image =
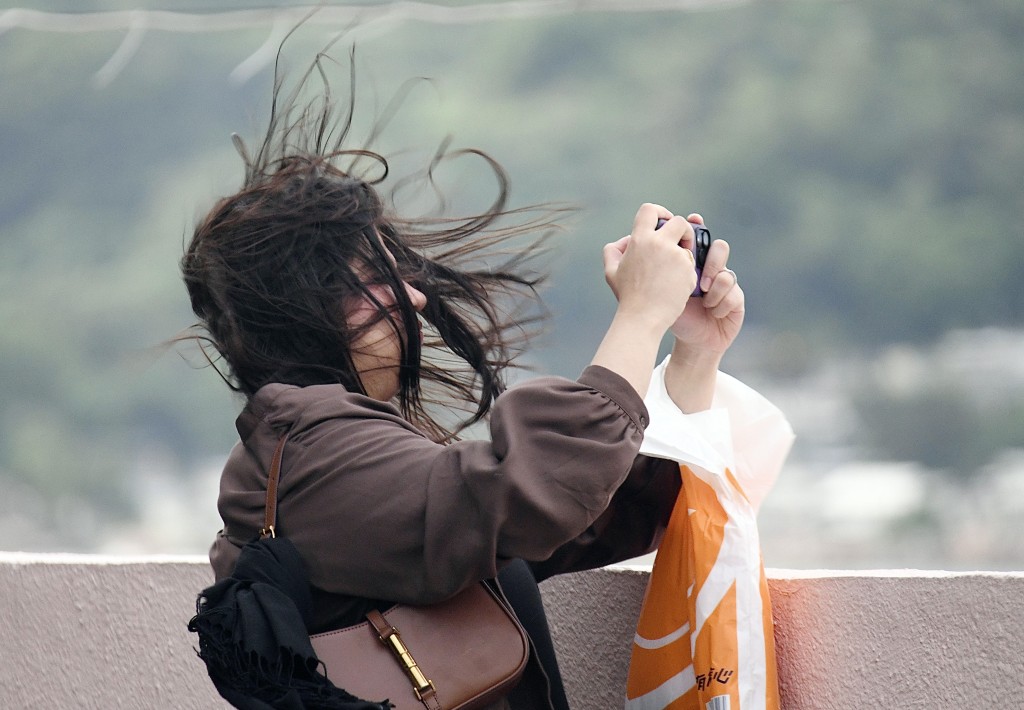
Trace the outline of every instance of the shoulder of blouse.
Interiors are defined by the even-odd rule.
[[[362,394],[351,392],[339,384],[298,386],[280,383],[271,383],[259,389],[249,401],[236,422],[240,437],[245,441],[259,423],[264,422],[279,433],[297,426],[303,430],[326,420],[344,418],[377,418],[390,420],[416,432],[392,403],[375,400]]]
[[[342,418],[367,418],[387,420],[413,432],[422,435],[391,402],[381,401],[347,390],[343,385],[333,384],[301,386],[279,383],[271,383],[259,389],[248,402],[236,423],[240,437],[245,441],[260,422],[264,422],[276,431],[282,432],[297,425],[301,431],[327,420]],[[644,401],[626,380],[609,369],[599,366],[588,366],[576,381],[554,376],[534,378],[515,385],[512,389],[537,388],[553,392],[571,391],[576,384],[599,393],[608,399],[627,416],[640,431],[644,431],[650,420]],[[500,395],[495,406],[500,407]]]

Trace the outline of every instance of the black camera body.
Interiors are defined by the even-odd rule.
[[[711,243],[711,238],[709,229],[706,226],[690,222],[695,234],[693,246],[691,250],[694,255],[697,279],[697,284],[691,296],[702,297],[703,293],[700,288],[700,282],[703,269]],[[659,229],[667,220],[663,219],[659,219],[655,229]]]

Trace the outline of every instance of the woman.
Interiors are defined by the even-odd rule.
[[[262,150],[246,161],[246,180],[240,192],[221,200],[199,224],[182,260],[183,276],[200,326],[227,366],[221,375],[247,399],[236,425],[241,438],[224,467],[218,506],[225,524],[210,552],[217,578],[230,574],[240,549],[262,528],[268,466],[279,438],[288,433],[278,497],[278,527],[302,554],[313,592],[313,633],[356,622],[368,608],[394,601],[429,605],[481,580],[496,578],[532,637],[531,665],[504,705],[513,708],[567,707],[535,583],[556,573],[585,569],[640,555],[655,548],[680,487],[677,463],[637,455],[649,417],[644,403],[662,336],[671,328],[676,345],[659,381],[682,412],[701,411],[711,404],[719,361],[742,325],[744,301],[722,240],[711,245],[701,280],[704,298],[690,298],[696,283],[690,222],[653,203],[638,209],[630,234],[603,247],[605,278],[619,301],[615,315],[589,366],[577,380],[543,376],[504,391],[503,372],[512,362],[524,319],[516,319],[516,298],[531,297],[538,279],[525,273],[533,246],[493,267],[495,247],[550,226],[547,216],[505,209],[507,182],[500,166],[488,159],[501,185],[499,198],[485,214],[462,220],[402,220],[381,199],[382,182],[355,168],[367,160],[387,175],[385,159],[364,150],[343,150],[352,114],[337,124],[328,101],[300,108],[294,98],[276,105]],[[456,440],[461,428],[485,419],[491,432],[489,440]],[[519,216],[519,224],[496,226]]]

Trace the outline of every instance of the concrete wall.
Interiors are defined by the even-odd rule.
[[[1024,708],[1024,574],[886,572],[864,573],[808,573],[770,570],[784,710],[859,710],[870,707],[929,708]],[[194,595],[211,580],[202,558],[128,558],[0,553],[0,706],[6,710],[66,708],[206,709],[227,707],[216,694],[192,648],[194,640],[184,627],[194,611]],[[633,625],[646,582],[645,572],[620,568],[573,575],[545,583],[544,592],[573,705],[582,710],[620,708]]]
[[[1024,573],[957,573],[907,571],[855,572],[768,570],[772,599],[782,710],[863,710],[867,708],[910,708],[954,710],[977,707],[1024,710]],[[548,609],[561,659],[573,659],[565,678],[575,708],[621,708],[633,624],[646,586],[647,572],[624,570],[603,570],[545,582]]]

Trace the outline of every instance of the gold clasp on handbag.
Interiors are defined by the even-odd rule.
[[[382,634],[378,628],[378,635],[382,643],[386,645],[396,657],[412,684],[415,693],[418,700],[422,701],[425,694],[436,691],[433,684],[422,671],[401,638],[398,629],[388,624],[387,634]]]

